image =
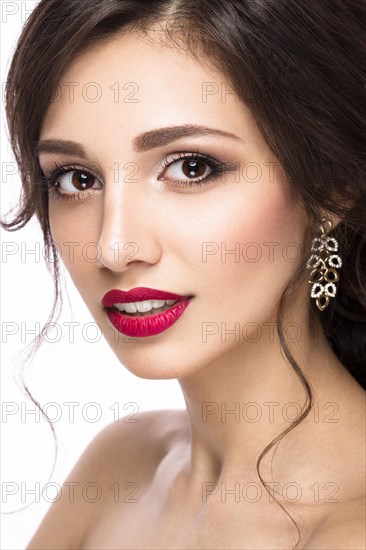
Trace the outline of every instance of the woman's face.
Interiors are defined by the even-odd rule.
[[[233,93],[229,82],[220,73],[201,65],[182,51],[128,36],[121,35],[86,52],[68,68],[45,117],[40,139],[76,142],[84,152],[61,152],[50,146],[40,146],[39,161],[47,177],[59,166],[71,165],[69,172],[57,177],[61,198],[49,197],[49,216],[53,239],[58,245],[64,263],[90,311],[120,361],[136,375],[147,378],[182,378],[240,349],[240,353],[270,343],[279,298],[298,261],[307,221],[303,209],[294,203],[279,163],[261,135],[248,109]],[[180,319],[168,329],[154,336],[133,338],[124,335],[113,327],[101,302],[106,292],[112,289],[129,290],[136,287],[146,287],[194,297]]]

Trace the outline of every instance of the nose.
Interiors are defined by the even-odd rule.
[[[115,272],[123,272],[129,269],[129,265],[134,262],[145,262],[150,265],[159,261],[161,251],[157,238],[157,217],[153,215],[154,209],[151,203],[151,195],[140,182],[116,182],[112,180],[104,183],[105,187],[100,233],[98,242],[100,255],[98,262],[98,267],[105,268]]]

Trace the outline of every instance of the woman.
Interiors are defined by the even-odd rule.
[[[140,378],[178,378],[188,410],[140,413],[137,423],[110,424],[90,444],[64,484],[62,495],[51,507],[27,549],[56,548],[137,548],[346,549],[365,548],[364,439],[365,332],[366,148],[366,6],[364,0],[209,0],[104,1],[42,0],[28,19],[12,60],[6,93],[8,123],[12,146],[21,170],[25,198],[17,218],[2,226],[15,231],[36,214],[52,256],[61,258],[89,309],[121,363]],[[81,489],[93,481],[103,490],[92,505]],[[55,261],[56,301],[58,296],[57,265]]]

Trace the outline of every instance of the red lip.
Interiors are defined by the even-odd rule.
[[[106,293],[102,299],[102,307],[111,307],[117,303],[126,303],[156,299],[157,300],[182,300],[191,296],[184,296],[162,291],[144,287],[136,287],[129,291],[125,291],[114,289]]]
[[[164,312],[141,317],[132,317],[111,308],[107,308],[107,314],[110,321],[116,330],[121,333],[131,337],[146,337],[153,336],[165,331],[178,321],[190,304],[192,297],[190,297],[177,302]]]

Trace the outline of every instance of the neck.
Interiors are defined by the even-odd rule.
[[[257,461],[264,448],[278,435],[293,424],[307,404],[308,400],[306,391],[291,365],[281,352],[279,340],[274,329],[271,338],[262,338],[251,344],[247,342],[231,347],[218,358],[194,374],[179,380],[187,406],[190,438],[189,477],[192,481],[203,478],[209,481],[247,479],[251,481],[259,481],[256,470]],[[275,448],[276,474],[284,479],[300,479],[305,462],[311,470],[317,459],[314,453],[314,436],[317,440],[317,457],[322,451],[322,434],[331,425],[324,423],[325,412],[324,408],[328,403],[340,403],[339,388],[349,387],[357,395],[360,388],[338,360],[326,340],[320,325],[312,336],[305,323],[297,323],[301,328],[301,338],[294,342],[296,337],[289,335],[287,343],[292,354],[312,388],[314,405],[308,416],[284,438],[279,447],[275,445],[261,461],[260,471],[266,481],[274,478],[270,459]]]

